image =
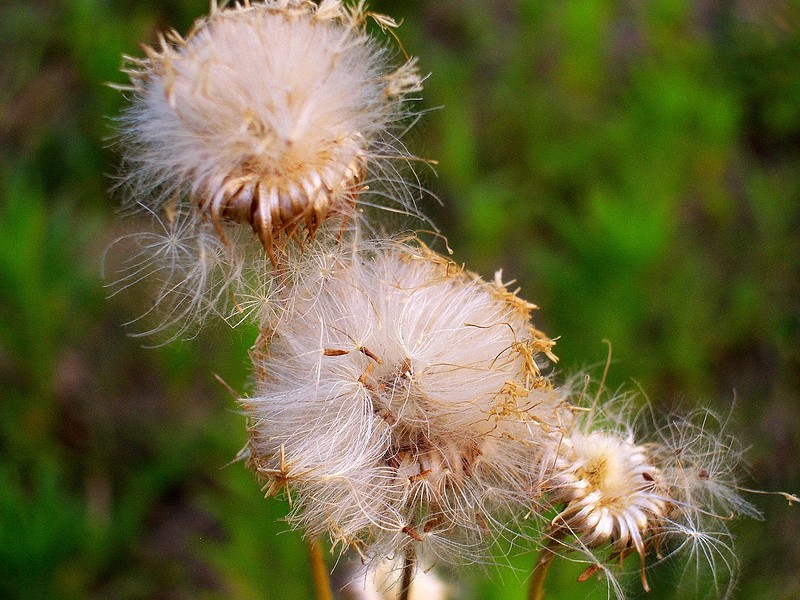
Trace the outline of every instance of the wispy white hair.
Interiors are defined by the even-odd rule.
[[[384,30],[397,26],[390,18],[368,12],[361,3],[349,8],[338,0],[324,0],[319,4],[301,0],[269,0],[213,10],[211,16],[199,20],[186,38],[174,31],[160,38],[159,49],[146,47],[146,59],[127,58],[131,85],[120,87],[132,93],[132,100],[119,121],[125,161],[122,180],[134,207],[143,204],[157,210],[174,199],[208,216],[223,240],[231,222],[250,223],[269,254],[283,235],[291,237],[304,225],[312,236],[329,214],[355,218],[359,201],[405,212],[415,212],[413,187],[400,172],[412,158],[400,139],[411,113],[407,97],[422,88],[413,58],[395,69],[388,48],[366,33],[366,20],[372,16]]]
[[[431,251],[398,245],[373,252],[357,250],[330,257],[321,268],[304,274],[265,352],[255,357],[260,378],[254,397],[241,400],[250,422],[250,460],[269,493],[285,490],[293,505],[291,520],[313,539],[325,534],[344,547],[352,546],[377,559],[411,550],[444,559],[480,560],[486,542],[505,531],[505,518],[527,504],[533,477],[531,466],[538,438],[557,425],[562,400],[539,369],[553,343],[531,326],[530,307],[499,282],[487,283]]]

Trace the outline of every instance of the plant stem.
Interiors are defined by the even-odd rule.
[[[415,558],[414,551],[409,548],[406,552],[405,556],[401,582],[400,593],[398,600],[409,600],[413,576],[415,569]]]
[[[544,583],[553,561],[556,556],[555,547],[558,542],[554,538],[550,538],[547,544],[541,550],[534,568],[532,572],[529,584],[528,600],[543,600],[545,596]]]
[[[320,542],[317,540],[307,544],[316,594],[317,600],[333,600],[329,576],[322,552],[322,547]]]

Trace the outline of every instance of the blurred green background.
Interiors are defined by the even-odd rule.
[[[426,115],[409,139],[417,154],[441,161],[425,182],[445,203],[426,205],[463,262],[488,277],[500,266],[541,309],[536,322],[557,340],[563,375],[605,361],[604,337],[613,343],[612,388],[642,386],[658,410],[701,403],[732,413],[732,430],[749,447],[750,487],[800,492],[800,2],[740,0],[556,0],[406,0],[371,4],[403,21],[402,42],[429,73],[423,108],[442,107]],[[184,32],[208,6],[208,0],[4,0],[0,5],[0,598],[173,598],[310,599],[303,543],[279,521],[286,508],[279,500],[264,501],[252,476],[239,464],[224,467],[245,442],[244,419],[214,373],[243,393],[248,390],[248,349],[254,334],[212,325],[193,340],[147,350],[121,326],[143,310],[145,291],[107,301],[101,269],[104,249],[125,227],[108,192],[119,158],[107,142],[124,99],[103,82],[122,82],[120,58],[171,25]],[[733,525],[742,562],[739,598],[800,598],[800,510],[775,497],[753,497],[767,520]],[[525,571],[456,572],[464,597],[521,599]],[[605,586],[574,582],[579,570],[559,564],[552,575],[550,598],[604,598]],[[652,598],[693,598],[702,592],[676,585],[681,570],[668,566],[654,573]],[[512,562],[526,570],[534,556],[521,554]]]

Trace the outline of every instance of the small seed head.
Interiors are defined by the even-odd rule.
[[[653,465],[645,447],[634,445],[633,440],[599,432],[585,434],[576,432],[559,442],[553,456],[545,459],[553,462],[545,487],[550,491],[552,502],[566,505],[553,522],[554,527],[564,528],[577,537],[588,547],[597,547],[610,541],[618,552],[623,552],[631,546],[641,555],[645,555],[645,542],[649,533],[658,528],[669,505],[657,487],[661,477],[657,468]]]

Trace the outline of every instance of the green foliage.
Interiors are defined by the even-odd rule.
[[[800,299],[800,7],[796,1],[757,3],[559,1],[406,0],[371,4],[401,19],[404,45],[432,75],[426,82],[426,114],[411,144],[422,155],[439,160],[438,175],[426,183],[446,204],[426,206],[463,262],[487,276],[501,266],[542,309],[536,318],[557,343],[564,372],[604,362],[606,338],[613,344],[612,388],[634,377],[660,408],[682,398],[718,398],[724,412],[737,394],[733,415],[752,451],[753,469],[761,488],[798,490]],[[102,85],[125,80],[118,72],[122,53],[139,54],[138,45],[170,25],[184,32],[208,1],[10,0],[0,5],[0,355],[0,593],[6,598],[310,598],[303,545],[279,520],[287,505],[262,499],[257,484],[239,463],[224,467],[245,442],[244,421],[214,372],[243,394],[247,389],[247,349],[253,336],[213,327],[196,339],[153,350],[140,350],[119,325],[141,311],[136,296],[105,301],[101,268],[104,249],[121,226],[107,192],[117,159],[108,142],[124,96]],[[742,527],[742,598],[791,598],[800,594],[799,516],[780,502],[764,502],[768,523]],[[513,566],[474,583],[475,598],[521,598],[533,555],[512,556]],[[606,597],[603,584],[575,583],[580,568],[564,563],[553,570],[550,595],[560,598]],[[682,574],[669,566],[652,574],[658,582],[649,598],[679,597],[671,578]]]
[[[39,461],[33,464],[19,463],[0,467],[0,535],[4,543],[0,547],[0,593],[5,597],[80,597],[75,593],[82,582],[82,569],[75,559],[86,549],[90,527],[86,507],[68,490],[58,464]]]

